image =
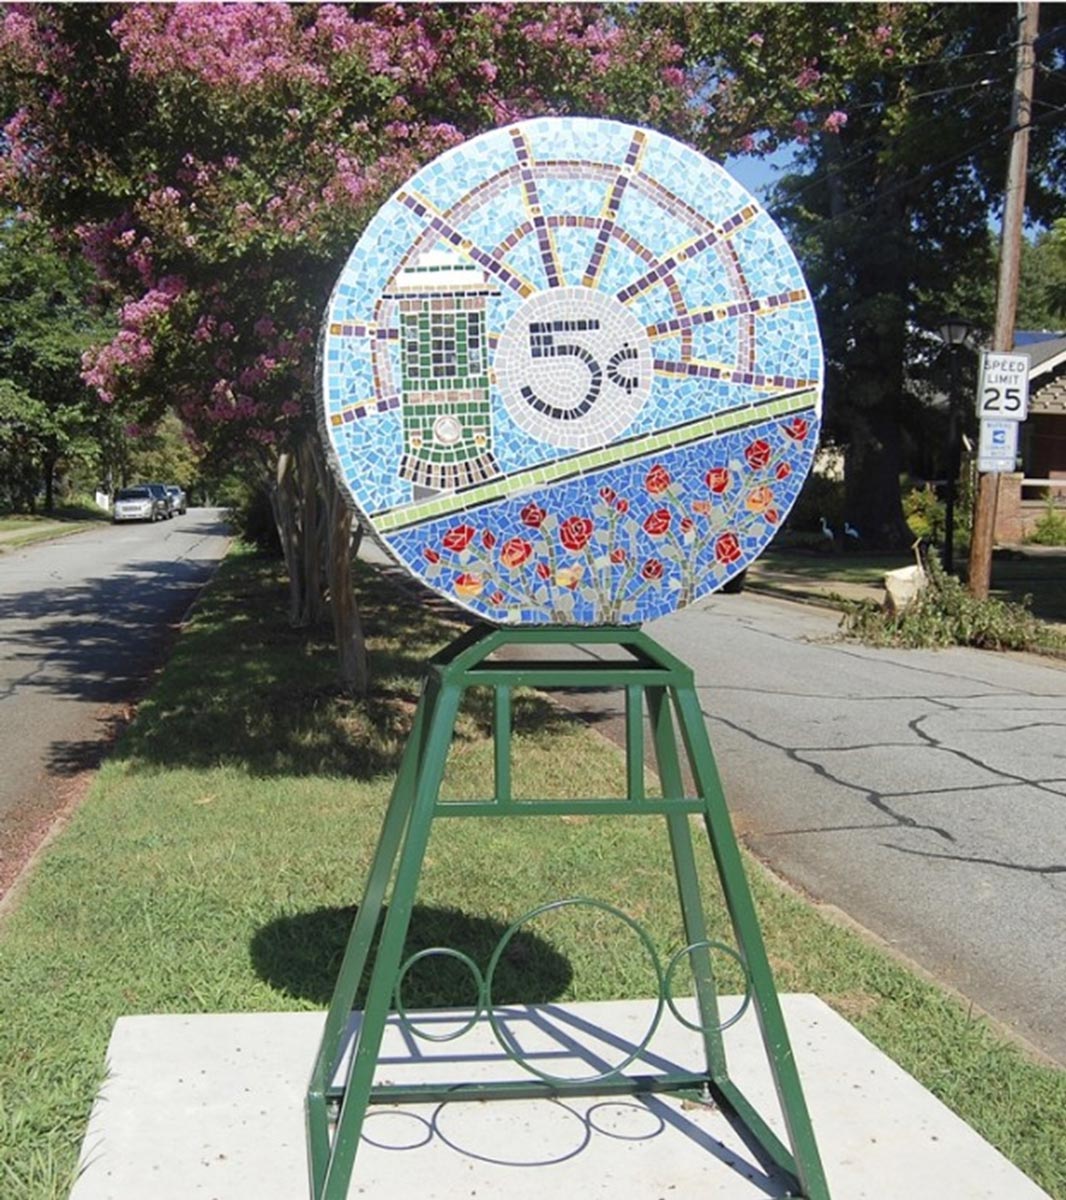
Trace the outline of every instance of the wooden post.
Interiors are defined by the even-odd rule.
[[[1019,279],[1029,133],[1035,66],[1034,42],[1037,34],[1039,7],[1037,0],[1018,2],[1019,22],[1015,84],[1011,123],[1013,130],[1007,176],[998,281],[996,317],[992,348],[995,352],[1013,350]],[[997,487],[995,473],[984,473],[980,475],[972,532],[969,573],[969,589],[974,598],[987,598],[990,583]]]

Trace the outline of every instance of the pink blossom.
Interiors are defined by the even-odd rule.
[[[496,78],[498,74],[498,68],[494,63],[488,60],[482,60],[477,67],[478,72],[487,82],[492,83]]]
[[[661,78],[664,83],[671,87],[679,87],[684,83],[685,75],[681,69],[673,66],[668,66],[661,71]]]
[[[158,287],[150,289],[140,299],[126,303],[120,311],[120,322],[125,329],[139,332],[151,325],[154,320],[165,315],[169,311],[175,300],[181,296],[185,289],[184,281],[177,277],[169,276],[161,280]]]
[[[23,6],[9,5],[0,22],[0,47],[9,55],[25,64],[35,62],[39,50],[34,19],[26,12],[21,10]]]
[[[122,377],[139,375],[152,362],[154,351],[151,342],[139,332],[124,329],[120,331],[110,343],[86,351],[82,358],[82,377],[87,386],[92,387],[104,402],[110,402]]]
[[[193,338],[196,342],[203,343],[210,341],[214,335],[216,324],[215,320],[212,316],[204,314],[199,318],[193,333]]]
[[[764,43],[764,35],[760,32],[753,32],[748,39],[748,43],[757,47],[761,47]]]
[[[279,81],[325,85],[328,80],[323,68],[306,52],[307,44],[301,35],[293,8],[282,3],[248,4],[207,3],[166,5],[128,5],[111,30],[129,61],[132,75],[153,81],[169,76],[192,77],[211,87],[256,87]]]
[[[829,133],[837,133],[846,125],[848,118],[847,113],[836,110],[827,115],[823,125],[824,130]]]
[[[325,40],[333,52],[338,53],[350,50],[359,42],[362,24],[355,21],[343,7],[334,5],[325,4],[317,7],[314,25],[308,34],[321,41]]]

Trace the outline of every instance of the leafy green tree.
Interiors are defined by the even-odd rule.
[[[945,357],[930,338],[945,313],[955,310],[987,328],[995,276],[988,245],[988,219],[999,203],[1005,170],[1014,68],[1014,5],[910,5],[814,6],[826,24],[826,51],[820,61],[838,83],[837,104],[847,118],[833,133],[813,132],[799,157],[799,170],[780,183],[773,203],[792,235],[816,296],[828,361],[827,428],[845,448],[846,515],[869,545],[901,546],[911,538],[902,514],[898,482],[903,465],[902,437],[915,404],[907,389],[924,374],[945,376]],[[1064,142],[1061,123],[1042,125],[1032,140],[1029,198],[1032,214],[1045,219],[1062,211],[1063,199],[1055,177]],[[1062,80],[1054,74],[1040,77],[1041,104],[1053,108],[1061,101]],[[880,65],[853,51],[860,42],[880,46],[885,57]]]
[[[83,260],[66,255],[46,227],[22,214],[9,213],[0,224],[0,481],[0,501],[18,510],[34,510],[38,493],[43,492],[46,511],[54,507],[54,482],[58,468],[82,464],[92,468],[101,457],[99,401],[81,379],[82,355],[110,331],[88,300],[93,278]]]
[[[201,455],[176,413],[167,410],[152,426],[146,428],[136,427],[127,429],[126,479],[179,484],[187,493],[197,477]]]
[[[1018,323],[1021,328],[1066,331],[1066,218],[1059,218],[1050,229],[1041,230],[1032,241],[1024,246],[1023,251]]]

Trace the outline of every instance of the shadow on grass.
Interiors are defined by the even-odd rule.
[[[249,947],[253,967],[262,980],[286,995],[324,1005],[330,1001],[357,909],[355,906],[323,908],[273,920],[256,932]],[[493,983],[493,1004],[550,1002],[564,993],[574,976],[569,962],[537,934],[521,929],[513,936],[500,960]],[[484,974],[496,945],[507,929],[500,921],[470,915],[456,909],[416,905],[413,910],[404,950],[404,961],[422,950],[444,947],[467,954]],[[416,962],[403,980],[404,1008],[468,1007],[474,1004],[478,987],[467,966],[451,956],[434,955]],[[360,1008],[365,1000],[365,977],[354,1005]],[[372,964],[377,945],[376,937],[368,962]]]
[[[356,584],[371,660],[370,695],[356,700],[343,693],[336,680],[336,657],[329,628],[292,628],[286,619],[284,586],[277,561],[240,552],[229,559],[201,603],[196,619],[179,641],[167,670],[138,711],[138,719],[116,749],[136,769],[237,767],[255,777],[319,775],[364,780],[394,775],[405,745],[429,658],[463,629],[448,603],[415,587],[397,586],[394,572],[356,563]],[[551,732],[569,725],[568,717],[541,696],[525,693],[515,698],[512,723],[516,733]],[[487,688],[467,691],[454,740],[469,743],[487,735],[492,724],[492,698]]]

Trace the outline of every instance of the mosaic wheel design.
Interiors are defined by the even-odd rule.
[[[496,130],[454,148],[421,170],[380,209],[355,247],[331,297],[324,335],[321,420],[334,466],[367,529],[392,556],[434,589],[493,623],[638,623],[662,616],[718,588],[758,557],[792,505],[813,458],[821,406],[822,357],[814,309],[797,262],[780,232],[754,199],[720,167],[669,137],[613,122],[576,118],[543,118]]]

